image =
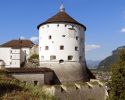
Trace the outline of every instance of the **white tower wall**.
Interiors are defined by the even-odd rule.
[[[79,25],[75,24],[67,23],[50,23],[52,24],[48,24],[42,25],[39,29],[39,55],[40,67],[47,67],[53,69],[58,79],[61,83],[75,82],[82,81],[89,81],[86,70],[85,61],[85,57],[84,48],[85,48],[84,44],[85,38],[84,31],[85,29]],[[62,48],[63,50],[60,49],[60,46],[64,46]],[[53,56],[52,58],[50,57]]]
[[[63,60],[65,62],[84,62],[85,58],[84,49],[84,28],[78,25],[67,23],[55,23],[51,24],[48,24],[44,25],[39,28],[39,54],[40,64],[45,63],[50,63],[54,62],[55,63],[59,63],[60,60]],[[59,46],[63,46],[62,49],[64,50],[60,50],[61,47]],[[56,57],[52,59],[51,56],[55,56]],[[68,57],[69,55],[69,59]],[[73,57],[70,57],[71,56]]]

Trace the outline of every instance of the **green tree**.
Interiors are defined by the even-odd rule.
[[[111,78],[112,82],[111,80],[111,89],[110,96],[111,100],[125,100],[125,49],[121,49],[119,52],[119,60],[116,64],[112,65],[112,70],[111,68],[112,73]]]
[[[38,66],[39,64],[39,55],[38,54],[34,54],[28,59],[29,61],[29,62]]]

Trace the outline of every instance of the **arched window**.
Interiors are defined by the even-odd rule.
[[[62,60],[61,58],[59,61],[60,64],[64,62],[63,58]]]
[[[38,85],[38,81],[34,81],[34,86]]]

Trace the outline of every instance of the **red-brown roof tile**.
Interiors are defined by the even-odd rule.
[[[6,68],[6,71],[9,73],[38,73],[43,72],[41,73],[48,72],[52,72],[54,71],[48,68]]]
[[[0,46],[3,47],[9,47],[16,48],[27,47],[31,47],[35,44],[31,41],[29,40],[22,40],[18,39],[20,40],[12,40],[5,43]]]
[[[71,23],[79,25],[85,28],[86,31],[86,27],[82,24],[78,22],[70,16],[65,12],[63,11],[62,13],[61,11],[59,12],[54,16],[50,18],[44,22],[38,25],[37,28],[39,29],[40,26],[45,24],[52,23],[63,22],[67,23]]]

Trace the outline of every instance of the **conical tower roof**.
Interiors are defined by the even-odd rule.
[[[58,13],[44,22],[38,25],[37,28],[39,29],[40,26],[45,24],[52,23],[56,23],[60,22],[69,23],[76,24],[81,26],[84,27],[85,31],[86,29],[86,27],[85,26],[74,19],[65,12],[65,10],[64,6],[61,5],[60,10]]]

